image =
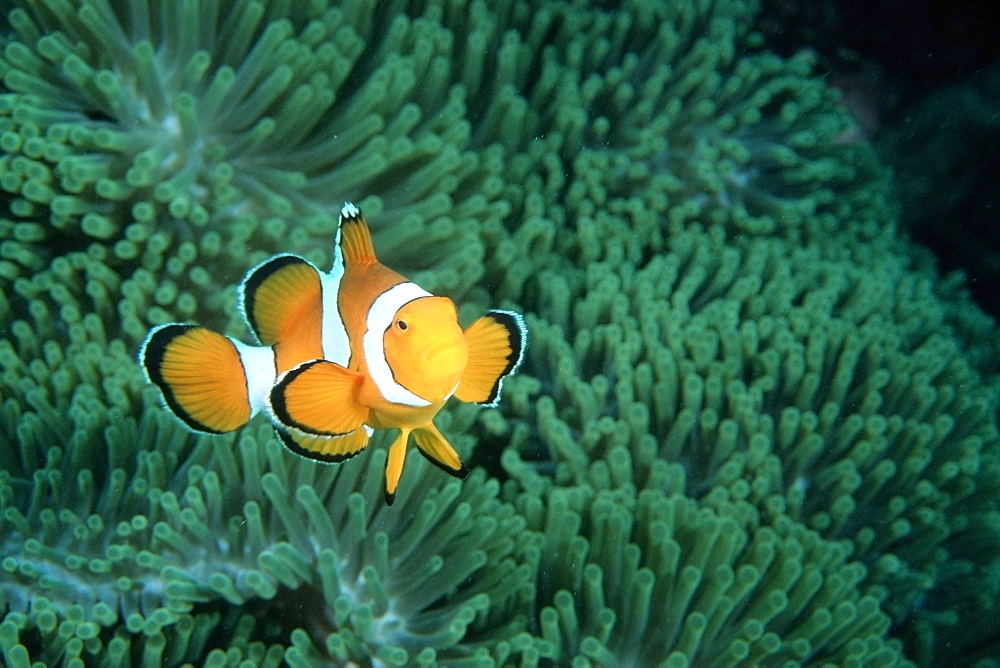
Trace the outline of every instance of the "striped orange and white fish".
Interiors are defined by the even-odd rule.
[[[151,329],[138,355],[149,381],[158,386],[169,409],[192,430],[215,434],[237,430],[259,411],[266,411],[286,445],[299,455],[325,462],[341,462],[364,450],[374,429],[399,429],[399,433],[388,449],[385,490],[387,503],[393,503],[410,435],[420,453],[450,474],[464,478],[469,469],[431,421],[450,397],[487,406],[498,403],[503,380],[519,367],[526,345],[526,329],[521,315],[500,309],[488,312],[462,331],[452,300],[429,293],[377,261],[365,218],[357,207],[347,202],[341,211],[332,270],[324,274],[306,260],[290,254],[277,255],[250,270],[238,290],[242,312],[260,345],[249,345],[195,325],[171,323]]]

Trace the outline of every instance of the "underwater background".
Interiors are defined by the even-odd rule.
[[[996,665],[1000,650],[1000,436],[997,429],[1000,353],[996,323],[970,296],[962,273],[944,274],[921,240],[920,224],[951,210],[934,193],[971,158],[953,150],[937,167],[942,107],[927,111],[922,129],[877,137],[845,85],[825,71],[844,51],[787,43],[803,3],[779,2],[783,15],[743,0],[525,1],[5,0],[0,20],[0,656],[6,666],[493,665]],[[232,436],[194,436],[164,410],[134,359],[151,326],[186,319],[249,341],[236,306],[236,286],[248,269],[276,252],[296,253],[328,269],[338,212],[346,199],[365,209],[381,261],[431,291],[455,299],[465,324],[491,306],[523,312],[530,332],[526,359],[496,409],[449,405],[437,422],[474,472],[458,482],[412,454],[392,508],[383,502],[384,437],[344,464],[324,466],[287,452],[262,416]],[[966,270],[997,268],[996,254],[975,235],[956,246],[978,248]],[[998,105],[988,95],[976,118],[996,135]],[[942,108],[970,109],[959,93]]]

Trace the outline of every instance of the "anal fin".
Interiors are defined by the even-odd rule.
[[[294,452],[306,458],[330,463],[341,462],[358,454],[367,446],[371,432],[369,428],[363,426],[343,436],[319,436],[305,433],[295,430],[277,428],[278,434],[287,447]]]

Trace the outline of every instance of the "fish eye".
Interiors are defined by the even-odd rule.
[[[396,323],[397,327],[402,331],[406,331],[408,329],[408,325],[406,321],[401,319],[399,319]]]

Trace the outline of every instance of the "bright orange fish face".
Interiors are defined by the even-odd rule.
[[[392,323],[383,336],[385,356],[395,381],[414,394],[431,403],[442,401],[450,395],[459,383],[468,361],[468,348],[464,334],[458,323],[456,310],[452,301],[446,297],[429,296],[413,300],[398,309]]]

